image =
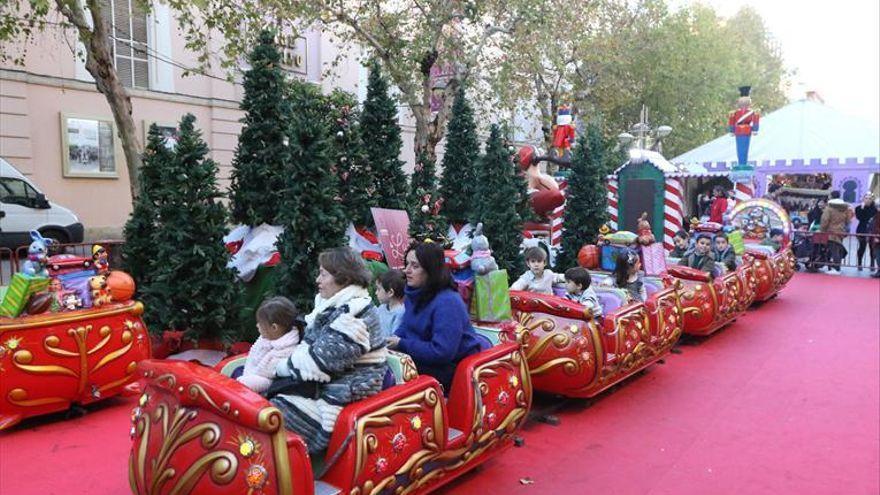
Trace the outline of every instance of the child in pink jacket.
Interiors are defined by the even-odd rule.
[[[243,373],[237,380],[252,390],[259,393],[266,392],[275,376],[275,369],[278,362],[291,356],[295,348],[299,343],[301,338],[300,331],[296,324],[299,314],[293,302],[284,297],[273,297],[266,300],[261,304],[256,313],[257,325],[260,335],[252,346],[247,358]]]

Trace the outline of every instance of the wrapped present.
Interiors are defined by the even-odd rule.
[[[26,275],[22,273],[15,273],[12,278],[0,304],[0,315],[8,317],[15,317],[19,316],[28,302],[32,294],[43,291],[48,289],[49,281],[48,277]]]
[[[508,291],[509,287],[508,278],[506,270],[495,270],[485,275],[475,276],[474,289],[470,307],[472,317],[478,321],[495,322],[504,321],[511,318],[511,305]]]
[[[641,247],[642,266],[646,275],[653,276],[659,275],[665,272],[667,268],[666,259],[666,253],[662,243],[656,242],[649,245]]]
[[[601,246],[601,251],[600,266],[602,270],[609,271],[614,271],[616,267],[616,261],[618,254],[622,252],[627,247],[620,245],[610,244]]]
[[[457,290],[467,306],[470,306],[474,288],[474,271],[468,268],[452,272],[452,275],[457,287]]]
[[[736,230],[727,234],[728,240],[736,255],[740,256],[746,252],[746,248],[744,240],[742,231]]]
[[[58,277],[61,282],[64,292],[68,294],[75,294],[80,301],[79,307],[84,308],[92,308],[92,296],[91,289],[89,285],[89,280],[96,275],[96,270],[84,270],[82,271],[65,274]]]

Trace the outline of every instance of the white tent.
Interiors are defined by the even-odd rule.
[[[841,113],[811,98],[797,101],[783,107],[761,118],[759,132],[751,138],[749,160],[756,168],[757,189],[756,194],[761,195],[767,182],[767,176],[775,174],[807,174],[823,172],[833,174],[833,188],[851,192],[847,196],[859,198],[869,186],[870,174],[880,172],[878,161],[880,157],[880,131],[877,127]],[[734,137],[729,133],[672,159],[673,164],[690,166],[701,165],[711,172],[727,170],[737,162]]]

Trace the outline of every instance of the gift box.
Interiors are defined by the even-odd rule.
[[[602,270],[609,271],[614,271],[616,267],[616,262],[618,255],[627,247],[618,245],[611,244],[601,246],[601,253],[600,266]]]
[[[12,278],[0,304],[0,315],[8,317],[16,317],[20,315],[32,294],[47,290],[49,283],[49,278],[40,276],[32,276],[21,273],[15,273]]]
[[[662,243],[656,242],[655,243],[641,247],[642,266],[646,275],[653,276],[659,275],[665,272],[667,267],[666,262],[666,253]]]
[[[476,276],[474,280],[474,288],[470,308],[472,317],[478,321],[497,322],[509,320],[512,316],[509,294],[509,284],[506,270],[496,270],[484,275]]]
[[[743,234],[741,230],[736,230],[727,234],[728,240],[736,255],[740,256],[746,252],[744,239],[743,238]]]
[[[58,277],[61,282],[63,290],[67,292],[71,292],[75,293],[82,303],[82,308],[92,308],[92,298],[91,289],[89,285],[89,280],[96,275],[96,270],[83,270],[83,271],[66,274]]]
[[[471,303],[474,287],[474,272],[469,268],[463,269],[452,272],[452,275],[457,287],[457,290],[465,303],[465,305],[469,307]]]

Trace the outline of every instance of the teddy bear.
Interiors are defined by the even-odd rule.
[[[107,275],[97,275],[89,278],[89,286],[91,293],[93,306],[98,307],[112,302],[112,298],[109,290],[107,287]]]
[[[496,260],[491,254],[489,242],[487,238],[482,232],[483,224],[479,223],[474,231],[474,236],[471,242],[471,248],[472,252],[471,259],[471,269],[478,275],[485,275],[495,270],[499,270]]]

